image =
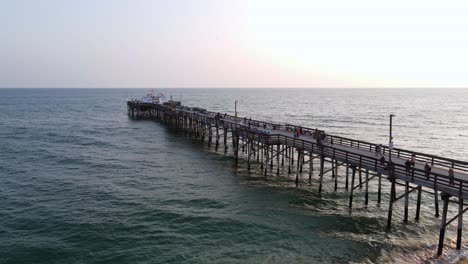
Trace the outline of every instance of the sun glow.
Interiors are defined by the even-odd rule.
[[[339,86],[350,86],[429,87],[433,86],[446,87],[467,87],[468,81],[465,72],[468,62],[468,35],[462,33],[468,26],[468,20],[464,14],[463,9],[453,3],[408,1],[393,1],[385,4],[373,1],[251,1],[247,12],[246,27],[256,54],[263,59],[267,58],[274,63],[305,73],[314,73],[326,78],[335,80],[330,85]]]

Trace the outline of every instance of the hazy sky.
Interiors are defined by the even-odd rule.
[[[0,0],[0,87],[152,87],[157,88],[180,87],[468,87],[468,1],[395,0],[391,1],[359,0],[280,1],[270,0],[48,0]]]

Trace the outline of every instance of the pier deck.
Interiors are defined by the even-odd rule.
[[[365,204],[368,204],[368,182],[378,178],[378,203],[381,203],[381,182],[383,174],[391,183],[387,226],[391,227],[393,204],[404,197],[405,202],[404,223],[408,221],[408,200],[411,193],[417,190],[417,206],[415,219],[419,220],[422,186],[434,193],[435,216],[439,217],[439,193],[443,203],[438,252],[439,256],[442,252],[446,226],[458,219],[457,248],[461,248],[463,216],[466,211],[464,200],[468,198],[468,162],[396,148],[390,152],[389,146],[384,146],[377,152],[379,144],[327,134],[322,130],[286,124],[277,124],[207,111],[203,109],[186,107],[177,102],[161,104],[144,103],[136,101],[127,101],[128,115],[133,118],[157,119],[186,132],[189,136],[214,145],[217,150],[222,143],[225,153],[231,147],[237,163],[241,152],[246,156],[249,171],[254,158],[267,176],[268,168],[272,172],[275,163],[278,175],[280,167],[287,166],[290,174],[294,169],[294,162],[296,162],[296,184],[304,166],[308,166],[309,183],[313,175],[314,159],[320,159],[319,192],[321,194],[323,178],[326,173],[331,173],[335,181],[335,192],[337,188],[338,166],[346,167],[346,188],[349,193],[349,207],[352,208],[354,188],[365,186]],[[458,206],[458,214],[451,219],[447,220],[448,205],[455,202]],[[405,185],[405,192],[397,197],[395,184]],[[409,168],[405,167],[405,161],[415,154],[415,164]],[[425,163],[431,164],[430,174],[425,171]],[[448,171],[451,167],[454,171],[454,177],[450,179]],[[331,169],[325,170],[324,162],[331,163]],[[302,134],[298,137],[294,136],[296,130],[301,130]],[[357,171],[359,175],[359,183],[355,184]],[[365,181],[361,179],[365,173]],[[227,140],[232,140],[232,146]],[[326,134],[326,139],[321,138]]]

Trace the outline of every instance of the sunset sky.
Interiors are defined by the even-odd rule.
[[[187,87],[213,88],[232,87],[311,87],[468,87],[468,1],[376,1],[366,0],[344,1],[208,0],[81,0],[77,1],[55,0],[0,0],[0,88],[25,87],[127,87],[156,88]]]

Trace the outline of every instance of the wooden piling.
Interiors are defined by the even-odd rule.
[[[421,199],[422,186],[418,186],[417,188],[418,192],[417,197],[417,204],[415,220],[418,221],[419,221],[420,215]]]
[[[345,185],[345,189],[348,190],[348,183],[349,179],[348,181],[349,175],[349,163],[346,167],[346,176]]]
[[[365,204],[367,207],[368,203],[368,187],[369,175],[369,171],[370,170],[366,169],[365,182]]]
[[[439,237],[439,241],[437,254],[438,256],[442,255],[443,249],[444,239],[445,235],[446,225],[447,214],[449,202],[449,195],[445,193],[442,193],[443,205],[443,210],[441,222],[440,232]]]
[[[353,199],[354,187],[356,171],[356,166],[352,165],[351,164],[352,168],[352,171],[351,186],[349,201],[349,208],[352,208]]]
[[[379,172],[378,175],[378,202],[377,202],[379,206],[381,202],[381,182],[382,176]]]
[[[403,220],[406,224],[408,221],[408,216],[409,200],[409,183],[407,180],[405,183],[405,197],[404,214],[404,220]]]
[[[324,170],[324,166],[325,158],[323,154],[323,149],[322,151],[322,156],[320,158],[320,177],[319,190],[319,194],[321,194],[322,188],[323,178]]]
[[[277,147],[276,161],[277,167],[277,176],[279,176],[280,168],[280,156],[281,154],[280,149],[280,145],[278,142]]]
[[[461,198],[459,198],[458,207],[458,219],[457,236],[456,247],[459,251],[461,248],[462,236],[463,220],[463,216],[464,212],[463,207],[463,199]]]
[[[301,159],[301,153],[299,149],[298,152],[298,157],[297,164],[296,173],[296,177],[295,182],[297,186],[299,182],[299,180],[300,167]]]
[[[312,176],[313,170],[313,156],[312,152],[310,153],[309,154],[309,183],[311,183]]]
[[[337,191],[338,181],[337,169],[336,169],[338,166],[338,162],[337,160],[333,161],[333,158],[332,161],[332,166],[335,162],[334,168],[333,166],[332,169],[334,176],[334,189],[335,193]]]
[[[395,189],[395,180],[393,177],[391,180],[391,186],[389,204],[388,214],[387,225],[387,229],[390,229],[391,227],[392,214],[393,210],[393,205],[395,197],[396,190]]]

